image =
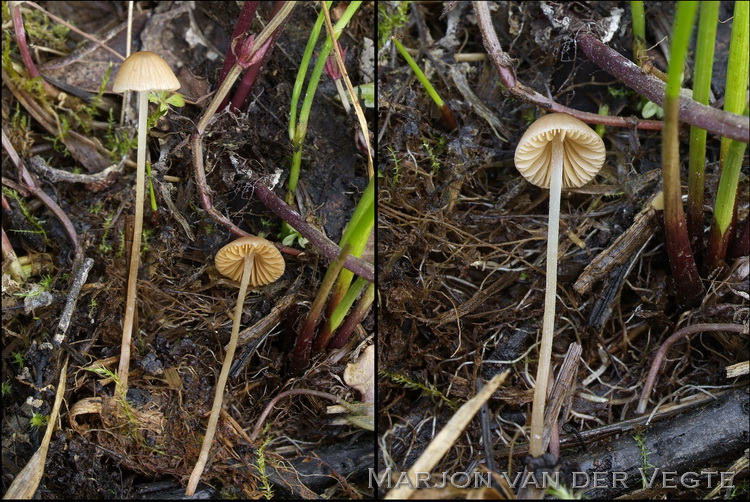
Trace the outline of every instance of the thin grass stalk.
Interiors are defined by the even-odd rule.
[[[716,267],[726,258],[727,250],[732,233],[738,187],[741,168],[747,144],[732,139],[724,167],[721,174],[716,200],[712,225],[709,235],[709,243],[706,264],[709,271]],[[748,115],[748,106],[743,114]]]
[[[439,108],[444,119],[451,129],[457,129],[457,124],[455,118],[449,108],[416,62],[406,50],[404,46],[394,37],[391,38],[399,52],[406,61],[416,76],[431,98]]]
[[[295,134],[297,123],[297,111],[300,95],[301,97],[305,77],[317,43],[321,29],[325,19],[322,9],[311,31],[308,40],[302,59],[299,66],[293,89],[291,100],[289,127],[288,132],[290,141],[293,142],[295,138]],[[326,3],[329,7],[334,2],[330,1]]]
[[[316,295],[305,322],[300,332],[297,337],[290,359],[290,369],[293,374],[302,374],[309,364],[314,331],[315,327],[320,319],[326,300],[335,280],[343,266],[346,258],[350,254],[351,247],[348,243],[342,249],[337,259],[331,262]]]
[[[662,171],[664,190],[664,211],[667,249],[678,301],[688,307],[692,307],[698,303],[703,294],[703,289],[690,245],[681,197],[681,187],[679,154],[678,119],[679,99],[682,71],[699,2],[685,1],[678,4],[673,31],[672,51],[669,67],[666,91],[662,157]]]
[[[691,126],[690,133],[688,199],[687,221],[691,247],[697,258],[702,256],[703,246],[703,207],[705,180],[706,130],[695,126]],[[719,2],[702,2],[700,9],[700,19],[696,51],[696,57],[694,76],[693,99],[702,104],[708,104],[712,75],[719,6]]]
[[[734,12],[726,77],[724,110],[736,114],[741,114],[745,108],[747,102],[748,80],[750,69],[750,2],[744,1],[739,1],[734,3]],[[720,164],[723,168],[731,142],[731,138],[722,138]]]
[[[332,49],[332,42],[331,37],[327,37],[319,55],[310,77],[301,109],[299,115],[299,120],[295,128],[292,142],[294,151],[288,184],[286,202],[291,205],[298,180],[301,163],[301,149],[306,137],[308,121],[315,93],[322,75],[325,63]],[[334,37],[337,41],[342,32],[358,9],[362,1],[352,1],[334,27]]]
[[[633,60],[641,67],[646,57],[647,51],[645,41],[646,37],[645,32],[645,17],[644,2],[634,0],[630,2],[632,19],[633,45]]]

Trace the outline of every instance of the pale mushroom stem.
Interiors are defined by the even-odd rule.
[[[148,106],[148,91],[139,91],[139,96],[137,161],[136,182],[135,218],[132,242],[125,315],[123,323],[122,345],[118,370],[118,376],[119,394],[124,397],[127,393],[131,342],[136,306],[137,278],[139,266],[143,215],[143,209],[145,198],[145,177],[146,145]]]
[[[550,184],[548,233],[548,242],[546,264],[546,286],[542,338],[541,342],[533,403],[531,423],[530,453],[534,458],[544,454],[543,436],[545,405],[551,362],[551,357],[554,329],[557,274],[557,263],[559,228],[559,218],[561,197],[563,166],[563,147],[564,135],[556,135],[551,142],[552,153],[551,164],[552,168]]]
[[[212,408],[200,454],[189,479],[185,495],[190,496],[194,494],[207,463],[208,457],[216,430],[219,416],[222,406],[224,391],[237,344],[242,315],[243,305],[253,268],[253,252],[244,257],[243,271],[233,321],[233,326],[229,343],[227,347],[225,357],[219,377],[215,387],[215,394]]]

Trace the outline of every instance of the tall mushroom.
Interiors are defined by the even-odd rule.
[[[602,139],[585,123],[567,114],[553,113],[541,117],[532,124],[522,137],[516,149],[514,160],[516,168],[528,181],[537,186],[550,189],[546,278],[546,286],[542,335],[532,411],[530,449],[530,454],[536,458],[543,453],[544,408],[550,368],[554,325],[557,275],[557,262],[561,187],[580,187],[595,177],[605,161],[606,150]]]
[[[220,374],[215,387],[215,397],[200,454],[189,479],[186,495],[193,496],[206,464],[216,429],[225,387],[237,344],[244,300],[248,286],[260,286],[269,284],[277,280],[285,271],[285,263],[278,249],[266,239],[256,236],[247,236],[236,240],[226,245],[219,250],[215,258],[216,268],[221,274],[241,283],[233,319],[233,325],[231,335]]]
[[[128,277],[128,286],[125,315],[124,319],[121,352],[118,371],[119,391],[124,396],[127,391],[131,340],[136,306],[136,284],[140,258],[140,254],[145,188],[146,141],[148,109],[148,91],[172,91],[180,88],[180,84],[170,67],[159,55],[148,51],[132,53],[122,64],[113,83],[113,92],[137,91],[139,95],[138,124],[138,133],[135,216],[134,231],[132,242],[130,267]]]

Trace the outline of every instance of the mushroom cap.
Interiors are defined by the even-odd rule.
[[[241,281],[244,265],[244,257],[248,254],[253,253],[253,266],[250,279],[250,286],[262,286],[276,281],[283,273],[285,269],[285,262],[279,250],[270,242],[262,237],[254,236],[246,236],[238,239],[222,247],[217,253],[215,259],[215,266],[220,273],[236,281]]]
[[[113,92],[136,91],[157,91],[176,90],[180,88],[180,84],[173,71],[162,57],[155,53],[148,51],[140,51],[132,54],[123,62],[115,78],[113,85]]]
[[[551,175],[552,146],[551,141],[557,135],[561,136],[563,147],[563,187],[580,187],[593,179],[602,167],[606,157],[606,149],[603,141],[590,127],[575,117],[561,113],[552,113],[540,117],[526,130],[516,148],[514,160],[517,170],[531,183],[542,188],[549,188]]]

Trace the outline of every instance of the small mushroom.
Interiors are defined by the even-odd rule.
[[[269,284],[277,280],[285,271],[285,263],[278,249],[266,239],[256,236],[247,236],[236,240],[222,247],[216,254],[215,263],[217,270],[223,275],[240,282],[240,288],[234,314],[232,332],[221,371],[215,387],[215,396],[199,458],[190,476],[186,493],[189,497],[193,495],[206,465],[215,433],[222,404],[224,391],[237,344],[244,300],[248,286],[260,286]]]
[[[529,182],[542,188],[550,188],[545,301],[542,336],[532,412],[530,450],[531,456],[538,457],[543,453],[544,406],[550,369],[551,353],[554,330],[560,202],[562,188],[582,186],[595,177],[603,165],[606,155],[606,149],[602,140],[591,128],[581,121],[567,114],[553,113],[541,117],[533,123],[523,135],[516,148],[514,161],[517,169]]]
[[[157,54],[147,51],[132,53],[122,64],[113,83],[113,92],[138,91],[139,96],[137,165],[134,233],[132,243],[125,316],[123,323],[122,345],[118,373],[120,391],[124,394],[127,390],[131,340],[135,312],[137,271],[139,267],[145,188],[146,141],[148,109],[148,91],[172,91],[181,87],[179,82],[167,63]]]

